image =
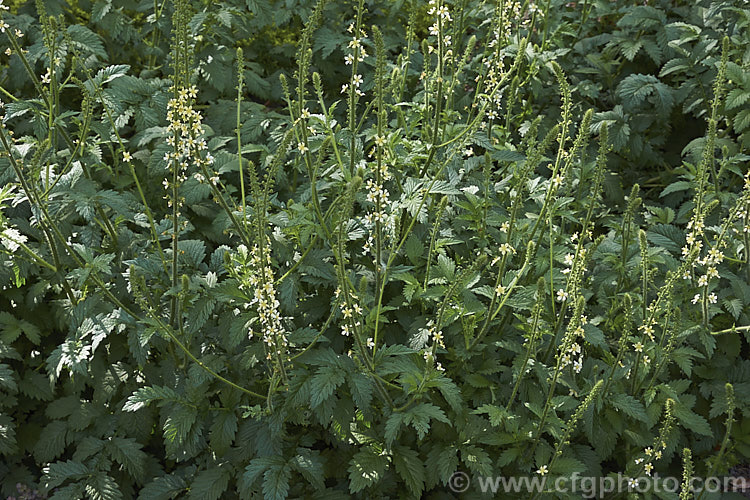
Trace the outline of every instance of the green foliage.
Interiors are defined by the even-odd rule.
[[[0,494],[10,496],[32,487],[55,499],[426,498],[448,492],[454,472],[482,476],[650,474],[669,476],[692,475],[711,475],[750,458],[750,360],[750,231],[748,15],[741,2],[613,2],[443,3],[241,0],[141,2],[13,2],[1,17],[0,95],[5,100],[0,135]]]

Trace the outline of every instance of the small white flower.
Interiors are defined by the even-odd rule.
[[[548,467],[547,465],[543,465],[538,469],[537,469],[536,473],[542,476],[546,475],[548,472]]]
[[[710,304],[716,304],[718,299],[718,298],[715,293],[710,293],[707,298]]]
[[[123,154],[123,161],[127,163],[130,163],[132,159],[132,155],[130,152],[126,151],[124,151]]]
[[[561,186],[563,184],[564,178],[561,174],[557,174],[551,179],[551,183],[553,187],[557,188]]]
[[[500,245],[499,250],[502,255],[506,255],[511,253],[515,254],[517,252],[516,251],[513,246],[506,242]]]
[[[557,300],[557,301],[561,302],[567,300],[569,296],[568,292],[562,289],[559,289],[556,294]]]
[[[304,154],[305,152],[309,151],[309,149],[303,142],[299,142],[297,146],[297,148],[301,154]]]
[[[644,347],[642,343],[640,341],[633,344],[633,349],[634,347],[635,352],[642,352]]]

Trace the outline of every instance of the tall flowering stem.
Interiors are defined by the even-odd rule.
[[[692,500],[694,497],[692,489],[694,468],[692,458],[692,454],[690,448],[683,448],[683,480],[681,484],[681,492],[680,490],[679,500]]]
[[[172,134],[167,140],[173,151],[164,156],[171,170],[171,180],[165,178],[163,184],[168,193],[165,197],[172,210],[172,248],[171,277],[172,287],[175,291],[178,285],[179,221],[181,201],[179,197],[179,185],[185,180],[193,151],[194,136],[200,131],[200,120],[196,120],[192,105],[197,94],[197,88],[193,87],[187,89],[191,74],[193,48],[189,40],[188,25],[190,18],[186,0],[175,0],[175,11],[173,15],[173,33],[172,50],[173,84],[170,89],[174,97],[169,101],[167,115],[168,133]],[[179,314],[177,295],[172,296],[170,310],[170,325],[175,326]],[[197,129],[193,127],[193,122],[197,123]]]
[[[598,380],[585,398],[578,406],[573,414],[566,423],[563,434],[557,442],[551,459],[545,470],[553,470],[555,464],[559,457],[561,457],[565,448],[570,444],[570,438],[575,430],[578,422],[582,417],[584,413],[598,396],[603,384],[603,380]],[[529,498],[533,499],[537,497],[540,491],[532,491]]]
[[[734,389],[731,383],[725,383],[725,389],[726,405],[727,409],[726,411],[727,417],[725,425],[726,428],[724,436],[718,452],[713,458],[712,456],[710,467],[706,477],[713,477],[716,470],[726,451],[729,441],[734,420],[734,412],[736,408]],[[706,490],[705,487],[696,500],[701,500]]]
[[[587,318],[583,314],[585,300],[583,296],[579,296],[576,302],[575,308],[564,337],[557,354],[556,362],[553,374],[549,383],[549,389],[539,422],[534,440],[528,456],[532,457],[544,431],[545,426],[555,392],[556,386],[563,369],[571,363],[573,354],[580,354],[580,346],[576,340],[584,336],[584,331],[582,326],[587,323]]]
[[[258,331],[248,330],[248,336],[252,341],[254,337],[260,338],[263,343],[267,360],[271,366],[272,372],[279,377],[285,383],[287,379],[286,366],[290,361],[289,345],[279,310],[280,304],[276,296],[270,253],[261,254],[259,245],[255,245],[251,250],[244,245],[240,245],[236,253],[231,256],[230,263],[227,267],[228,272],[239,281],[240,287],[251,299],[243,305],[246,309],[255,308],[259,325]],[[270,242],[266,241],[266,245],[270,246]]]
[[[669,435],[674,427],[675,422],[674,409],[675,401],[670,398],[665,401],[664,418],[658,435],[654,440],[652,446],[645,448],[642,456],[634,460],[635,469],[631,468],[630,477],[641,477],[644,472],[647,476],[652,476],[655,462],[661,459],[668,446]]]

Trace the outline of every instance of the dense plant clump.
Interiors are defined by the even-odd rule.
[[[449,1],[409,2],[273,0],[140,2],[103,0],[0,2],[0,108],[0,458],[0,494],[5,498],[97,499],[240,498],[459,498],[454,477],[530,476],[546,479],[548,490],[523,492],[531,498],[579,498],[581,494],[551,490],[553,479],[572,477],[680,478],[681,488],[658,498],[720,498],[715,493],[691,490],[691,477],[721,476],[750,459],[750,161],[750,12],[742,1]],[[465,495],[482,498],[476,481]]]

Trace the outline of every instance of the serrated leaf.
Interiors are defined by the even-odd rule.
[[[444,376],[439,377],[430,381],[428,385],[432,387],[437,387],[445,399],[454,411],[460,412],[464,404],[459,387],[449,378]]]
[[[670,252],[675,253],[679,253],[684,245],[685,239],[683,232],[678,228],[674,226],[665,224],[656,224],[647,231],[647,239],[654,244],[664,248]]]
[[[212,467],[197,474],[190,485],[188,498],[198,500],[216,500],[221,497],[228,487],[229,477],[229,472],[219,467]]]
[[[453,446],[449,446],[439,452],[437,463],[438,471],[441,479],[444,485],[448,482],[449,478],[454,474],[458,467],[459,458],[457,448]]]
[[[85,26],[79,24],[69,25],[67,29],[69,37],[74,46],[80,51],[93,54],[105,60],[108,57],[100,36],[95,33]]]
[[[65,480],[74,480],[81,479],[89,474],[89,469],[82,463],[69,460],[65,462],[54,462],[44,469],[44,475],[41,482],[47,490],[60,486]]]
[[[291,472],[288,464],[280,465],[277,464],[270,467],[264,474],[263,490],[264,498],[268,500],[286,500],[289,490],[289,482],[291,478]]]
[[[177,406],[171,411],[167,417],[163,427],[165,440],[170,443],[176,444],[180,444],[184,442],[197,418],[197,413],[195,409],[182,406]]]
[[[388,463],[387,457],[368,447],[362,449],[353,456],[349,463],[348,471],[349,473],[349,491],[353,494],[358,492],[378,482],[384,475],[387,469]]]
[[[688,347],[681,347],[674,350],[671,355],[671,359],[676,363],[685,374],[689,377],[691,376],[692,372],[693,357],[703,357],[698,351]],[[700,340],[705,340],[702,336]]]
[[[92,500],[118,500],[124,497],[123,496],[119,487],[113,478],[103,471],[99,471],[90,476],[85,485],[85,491]]]
[[[477,446],[471,445],[460,447],[462,461],[473,473],[481,475],[488,476],[492,474],[492,461],[487,452]]]
[[[744,109],[737,114],[734,119],[734,129],[736,133],[741,133],[750,127],[750,109]]]
[[[407,487],[416,499],[420,497],[425,485],[425,472],[423,463],[416,451],[406,447],[398,447],[394,449],[393,462],[397,473],[404,481]]]
[[[420,403],[409,408],[403,415],[403,422],[414,427],[418,435],[418,439],[423,439],[429,430],[430,426],[430,420],[436,420],[450,425],[450,421],[445,414],[442,409],[430,403]]]
[[[9,365],[0,363],[0,387],[11,392],[16,392],[18,388],[14,375],[14,371],[10,367]]]
[[[157,478],[144,486],[139,493],[138,500],[167,500],[175,498],[185,490],[187,486],[183,478],[175,475],[165,475]]]
[[[79,500],[85,497],[85,485],[81,481],[58,488],[54,488],[52,496],[48,496],[48,500]]]
[[[235,437],[237,430],[237,416],[232,411],[221,411],[216,417],[210,429],[210,442],[211,446],[216,452],[220,454],[227,451]]]
[[[155,401],[162,401],[183,402],[184,400],[173,390],[167,387],[161,386],[150,386],[141,388],[135,391],[127,400],[123,407],[123,411],[130,412],[134,412]]]
[[[412,233],[407,239],[405,244],[405,248],[406,254],[412,264],[417,265],[425,252],[425,247],[421,240]]]
[[[297,448],[297,454],[290,462],[290,466],[302,474],[305,479],[313,485],[316,489],[321,490],[325,488],[325,484],[324,480],[325,476],[323,463],[317,450],[311,450],[303,448]]]
[[[552,473],[568,477],[575,473],[582,473],[586,471],[586,466],[580,461],[571,457],[559,457],[554,463],[550,471]]]
[[[399,412],[393,412],[388,418],[386,422],[384,436],[386,444],[389,446],[397,439],[399,431],[403,422],[403,413]]]
[[[142,477],[145,472],[145,468],[148,456],[142,449],[142,445],[132,438],[113,437],[108,444],[110,453],[117,462],[125,467],[130,474],[137,478]]]
[[[258,24],[261,25],[267,25],[272,21],[273,11],[272,7],[267,0],[245,0],[246,6],[254,15]]]
[[[472,413],[479,414],[487,414],[491,425],[494,427],[501,425],[508,415],[504,408],[489,404],[485,404],[472,411]]]
[[[344,383],[345,379],[345,373],[338,366],[323,366],[318,369],[312,380],[312,392],[310,396],[311,406],[314,408],[318,406],[330,396],[335,391],[337,387]]]
[[[520,152],[512,150],[498,150],[490,152],[493,159],[501,161],[514,162],[521,162],[526,160],[526,156]]]
[[[7,415],[0,414],[0,455],[12,455],[18,452],[18,448],[17,447],[16,432],[15,426],[13,420]]]
[[[42,463],[49,462],[61,455],[65,449],[67,430],[67,424],[63,421],[53,421],[44,427],[33,449],[34,455],[38,462]]]
[[[679,403],[674,405],[674,414],[678,421],[690,432],[700,434],[706,436],[713,436],[713,433],[709,424],[706,419],[683,405]]]
[[[362,410],[368,409],[372,400],[374,385],[371,378],[361,373],[354,373],[349,376],[350,385],[349,385],[354,403]]]
[[[692,188],[692,184],[688,181],[676,181],[671,183],[661,192],[659,196],[663,197],[674,192],[685,191]]]
[[[727,311],[737,320],[741,314],[744,307],[741,300],[737,298],[725,298],[722,303]],[[1,374],[0,377],[1,380]]]
[[[9,313],[5,312],[0,312],[0,322],[3,326],[2,332],[0,332],[0,342],[10,345],[22,334],[35,345],[39,345],[41,338],[40,329],[33,324],[25,320],[18,319]]]
[[[649,420],[644,407],[642,403],[634,398],[634,397],[623,393],[619,393],[610,399],[613,407],[621,411],[627,415],[637,420],[644,422],[648,422]]]
[[[743,89],[733,89],[727,94],[726,101],[726,109],[733,109],[744,105],[750,98],[750,92]]]

